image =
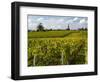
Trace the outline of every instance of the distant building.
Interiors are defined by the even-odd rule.
[[[70,27],[68,23],[68,26],[66,30],[70,30]]]

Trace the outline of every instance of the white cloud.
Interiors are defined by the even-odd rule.
[[[28,19],[28,23],[31,23],[33,21],[30,19]]]
[[[75,21],[79,19],[76,17],[72,20]]]
[[[76,17],[72,19],[71,19],[65,22],[67,23],[71,23],[79,19]]]
[[[63,19],[59,19],[58,22],[63,22],[65,20]]]
[[[39,21],[44,20],[45,19],[41,17],[36,20]]]
[[[64,19],[59,19],[52,18],[44,20],[43,21],[51,23],[60,23],[64,22]]]
[[[66,21],[66,23],[72,23],[73,22],[72,18],[71,20]]]
[[[80,24],[81,22],[81,24],[86,22],[86,20],[85,19],[81,19],[79,22]]]
[[[28,21],[28,26],[31,27],[32,27],[32,19],[29,18]]]

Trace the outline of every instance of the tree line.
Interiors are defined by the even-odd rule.
[[[42,23],[39,23],[38,27],[37,25],[37,31],[36,29],[37,33],[39,31],[53,31],[51,30],[56,31],[54,30],[58,31],[63,30],[65,29],[45,29]],[[87,28],[82,28],[84,27],[77,29],[78,30],[87,30]],[[69,24],[68,24],[67,28],[65,30],[71,30]],[[36,30],[28,30],[28,32],[34,31]]]

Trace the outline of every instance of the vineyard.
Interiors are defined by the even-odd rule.
[[[29,32],[28,35],[28,66],[48,66],[53,65],[51,66],[56,65],[69,65],[82,64],[86,64],[88,63],[87,58],[87,31],[54,31],[50,32]]]

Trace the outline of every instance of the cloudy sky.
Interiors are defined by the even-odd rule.
[[[43,15],[45,16],[41,15],[28,15],[28,29],[31,30],[36,30],[38,25],[40,24],[38,23],[42,23],[42,24],[45,28],[46,29],[66,29],[68,26],[69,23],[70,29],[74,29],[83,28],[81,27],[86,28],[88,27],[88,18],[87,17],[83,17],[71,16],[51,16],[45,15],[47,16]]]

